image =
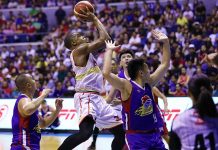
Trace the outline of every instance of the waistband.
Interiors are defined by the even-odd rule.
[[[146,134],[150,134],[155,133],[159,131],[158,129],[152,129],[150,130],[126,130],[126,133],[131,133],[129,134],[134,133]]]
[[[100,93],[96,91],[82,91],[79,90],[75,92],[78,93],[85,93],[83,94],[87,93],[100,95]]]

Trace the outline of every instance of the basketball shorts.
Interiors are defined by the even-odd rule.
[[[111,106],[108,104],[106,102],[103,98],[103,97],[97,94],[93,93],[76,93],[74,96],[74,104],[75,108],[77,111],[79,119],[79,123],[88,115],[92,115],[92,116],[96,123],[96,128],[97,126],[100,130],[104,129],[108,129],[114,127],[123,123],[121,118],[118,117],[118,116]]]
[[[155,132],[155,133],[144,134],[140,133],[127,133],[126,136],[126,143],[129,150],[166,150],[165,146],[163,142],[159,132]]]

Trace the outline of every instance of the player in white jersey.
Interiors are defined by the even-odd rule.
[[[170,135],[170,143],[169,145],[171,150],[181,150],[179,149],[186,150],[218,150],[218,110],[212,98],[212,92],[213,90],[209,79],[206,75],[200,74],[192,77],[188,84],[189,95],[193,103],[193,107],[178,116],[174,121],[172,125],[172,131]]]
[[[75,86],[76,93],[74,99],[75,107],[79,116],[79,132],[68,137],[59,148],[59,150],[70,150],[74,148],[81,143],[85,141],[92,135],[94,124],[100,129],[109,129],[113,133],[115,138],[112,143],[112,150],[121,150],[125,142],[125,133],[122,127],[122,121],[117,115],[114,111],[99,94],[102,90],[104,85],[103,82],[103,77],[102,73],[97,64],[92,52],[105,48],[105,40],[110,38],[105,28],[98,18],[92,13],[88,11],[87,17],[91,20],[98,30],[100,37],[96,40],[90,43],[88,41],[85,37],[77,33],[70,33],[66,35],[65,40],[65,47],[72,50],[70,58],[72,62],[73,70],[76,74],[76,88]]]

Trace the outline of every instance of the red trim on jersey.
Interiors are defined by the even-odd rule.
[[[150,130],[126,130],[126,133],[131,133],[129,134],[134,133],[138,133],[145,134],[149,134],[157,132],[159,132],[159,130],[157,129],[152,129]]]
[[[82,108],[81,97],[79,96],[80,109],[80,116],[81,114]]]
[[[126,122],[128,126],[127,128],[129,129],[130,125],[130,116],[129,118],[130,114],[129,116],[130,112],[131,104],[132,90],[131,93],[128,99],[124,101],[122,101],[123,109],[124,109],[124,113],[127,114],[128,119],[127,117]],[[132,89],[133,91],[133,88]]]
[[[158,105],[158,96],[155,96],[157,95],[153,93],[153,97],[156,104]]]
[[[90,111],[90,104],[89,106],[90,102],[90,93],[88,96],[88,115]]]

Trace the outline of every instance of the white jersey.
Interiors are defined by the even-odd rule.
[[[75,80],[76,78],[76,83],[75,90],[78,91],[89,91],[99,92],[99,94],[102,90],[104,85],[103,82],[103,77],[102,73],[100,69],[97,65],[96,61],[93,55],[90,52],[89,57],[87,63],[85,67],[80,67],[75,65],[73,57],[73,55],[69,56],[71,57],[71,59],[73,70],[74,71],[76,75]]]
[[[182,146],[182,150],[205,149],[206,150],[217,150],[218,148],[218,118],[205,118],[205,121],[200,118],[199,115],[194,108],[191,108],[175,118],[175,119],[172,126],[172,131],[176,133],[178,136],[181,142]]]

